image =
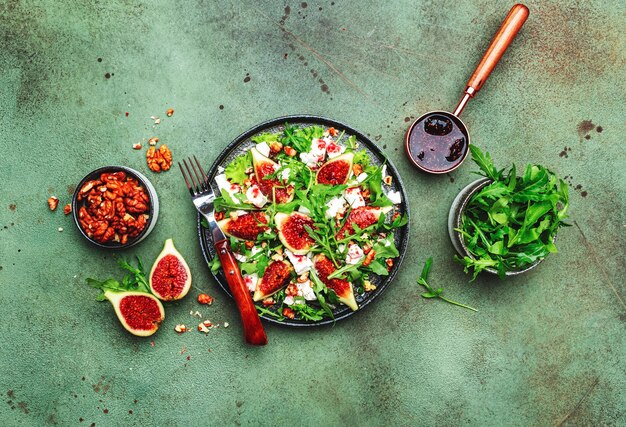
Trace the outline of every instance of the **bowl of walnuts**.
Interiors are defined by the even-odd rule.
[[[136,170],[122,166],[105,166],[89,173],[81,180],[72,197],[72,211],[75,222],[82,235],[93,244],[102,248],[113,249],[120,249],[134,246],[143,240],[152,230],[157,222],[159,207],[158,197],[155,188],[145,176]]]

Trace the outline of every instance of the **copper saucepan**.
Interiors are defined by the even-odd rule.
[[[431,111],[421,116],[409,127],[405,139],[405,148],[412,163],[425,172],[436,174],[447,173],[459,167],[469,152],[470,137],[466,127],[459,117],[468,102],[481,88],[502,56],[525,22],[529,14],[528,8],[521,4],[516,4],[511,9],[468,82],[463,96],[453,113],[442,111]]]

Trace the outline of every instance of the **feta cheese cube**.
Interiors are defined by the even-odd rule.
[[[357,176],[357,182],[361,183],[367,179],[368,175],[367,173],[363,172]]]
[[[339,213],[345,213],[344,202],[344,198],[341,196],[336,196],[329,200],[326,205],[327,207],[325,214],[327,218],[333,218]]]
[[[229,180],[226,178],[225,174],[220,174],[215,177],[215,181],[218,187],[221,191],[225,191],[232,197],[236,194],[240,192],[241,188],[238,184],[231,184]]]
[[[346,264],[351,264],[353,265],[359,263],[360,260],[364,257],[364,253],[363,249],[356,244],[351,244],[348,249],[348,252],[346,256]]]
[[[359,187],[354,187],[352,188],[348,188],[344,191],[343,196],[344,198],[353,209],[365,206],[366,204]]]
[[[246,196],[249,201],[255,206],[259,208],[263,207],[268,201],[268,199],[261,191],[258,185],[254,184],[246,191]]]
[[[287,249],[285,249],[284,252],[293,266],[296,274],[300,275],[305,272],[310,271],[313,266],[313,261],[305,255],[296,255]]]
[[[270,155],[270,148],[267,142],[263,141],[263,142],[257,144],[256,147],[257,150],[266,157],[269,157]]]
[[[307,301],[313,301],[317,299],[315,294],[311,286],[311,283],[308,279],[307,281],[302,283],[296,282],[296,285],[298,289],[298,296],[302,296]]]
[[[401,193],[398,191],[391,191],[387,193],[386,194],[386,195],[392,203],[396,204],[400,204],[402,201]]]
[[[254,292],[256,289],[257,284],[258,280],[258,275],[257,273],[253,273],[248,275],[247,274],[243,276],[244,282],[244,283],[250,292]]]

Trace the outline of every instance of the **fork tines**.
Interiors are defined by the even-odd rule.
[[[193,156],[193,158],[183,159],[184,169],[182,163],[178,162],[180,169],[186,184],[192,196],[209,190],[209,180],[196,156]],[[187,162],[189,159],[189,165]],[[189,166],[190,163],[191,169]]]

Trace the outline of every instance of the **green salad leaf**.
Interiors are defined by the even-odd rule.
[[[108,279],[104,281],[99,281],[92,278],[87,278],[86,281],[88,285],[100,290],[102,292],[95,298],[99,301],[105,300],[104,293],[108,291],[118,292],[133,291],[150,293],[150,287],[147,278],[146,272],[142,263],[139,257],[136,257],[137,262],[137,266],[134,266],[129,262],[122,258],[118,260],[118,265],[124,270],[128,271],[130,273],[123,277],[121,282],[113,278]]]
[[[479,166],[481,174],[492,181],[471,198],[462,214],[460,232],[471,256],[454,258],[464,266],[465,273],[472,272],[474,281],[478,274],[488,268],[496,270],[500,277],[504,277],[507,271],[520,270],[556,251],[553,241],[559,227],[566,225],[563,221],[567,216],[569,201],[567,184],[548,169],[540,165],[527,165],[522,175],[517,177],[515,164],[506,172],[495,167],[489,153],[483,153],[476,145],[470,146],[473,161]]]
[[[252,163],[251,158],[249,152],[248,152],[237,157],[230,163],[226,167],[224,172],[227,179],[234,183],[242,184],[248,177],[245,171],[252,167]]]
[[[417,281],[417,284],[423,286],[427,292],[422,293],[421,297],[426,299],[437,298],[450,304],[454,305],[471,310],[477,312],[478,310],[470,306],[453,301],[443,296],[443,288],[439,288],[435,289],[430,286],[427,281],[430,270],[432,263],[432,257],[427,259],[420,275]]]

